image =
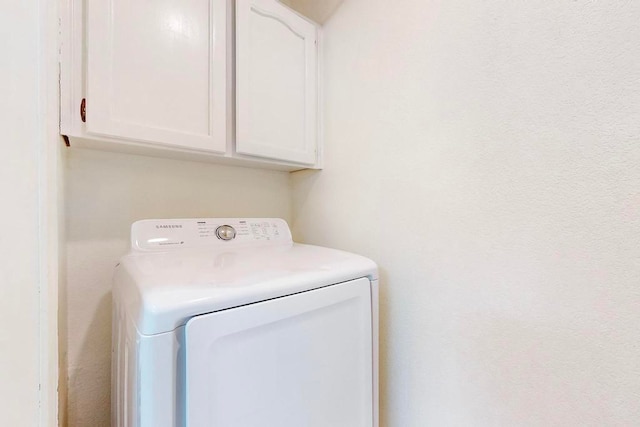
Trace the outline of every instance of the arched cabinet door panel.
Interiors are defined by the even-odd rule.
[[[318,106],[318,63],[317,26],[274,0],[238,0],[236,4],[236,151],[241,154],[276,159],[310,165],[317,162]]]

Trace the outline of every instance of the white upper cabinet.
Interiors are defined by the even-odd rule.
[[[221,152],[225,152],[226,146],[227,86],[227,13],[226,0],[100,0],[87,0],[87,109],[86,128],[88,133]]]
[[[61,0],[61,131],[70,145],[169,157],[289,170],[319,167],[318,146],[317,26],[274,0],[127,0]],[[234,65],[238,68],[234,85]]]
[[[270,0],[238,0],[236,11],[236,116],[237,133],[236,148],[238,153],[309,164],[314,164],[316,159],[318,125],[317,121],[318,95],[317,84],[318,66],[317,27],[276,1]]]

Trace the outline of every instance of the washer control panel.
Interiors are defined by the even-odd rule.
[[[170,250],[174,248],[213,246],[243,246],[291,243],[292,239],[288,225],[284,220],[277,218],[237,218],[233,219],[225,218],[145,220],[132,224],[131,237],[132,249],[142,251]]]

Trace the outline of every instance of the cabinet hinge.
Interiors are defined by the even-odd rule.
[[[80,114],[82,122],[86,122],[86,100],[87,99],[83,98],[80,105]]]

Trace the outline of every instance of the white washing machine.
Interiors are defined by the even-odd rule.
[[[378,278],[376,265],[364,257],[332,249],[294,243],[288,225],[282,219],[178,219],[138,221],[132,225],[131,252],[122,258],[116,269],[113,292],[112,427],[376,427],[378,423]]]

